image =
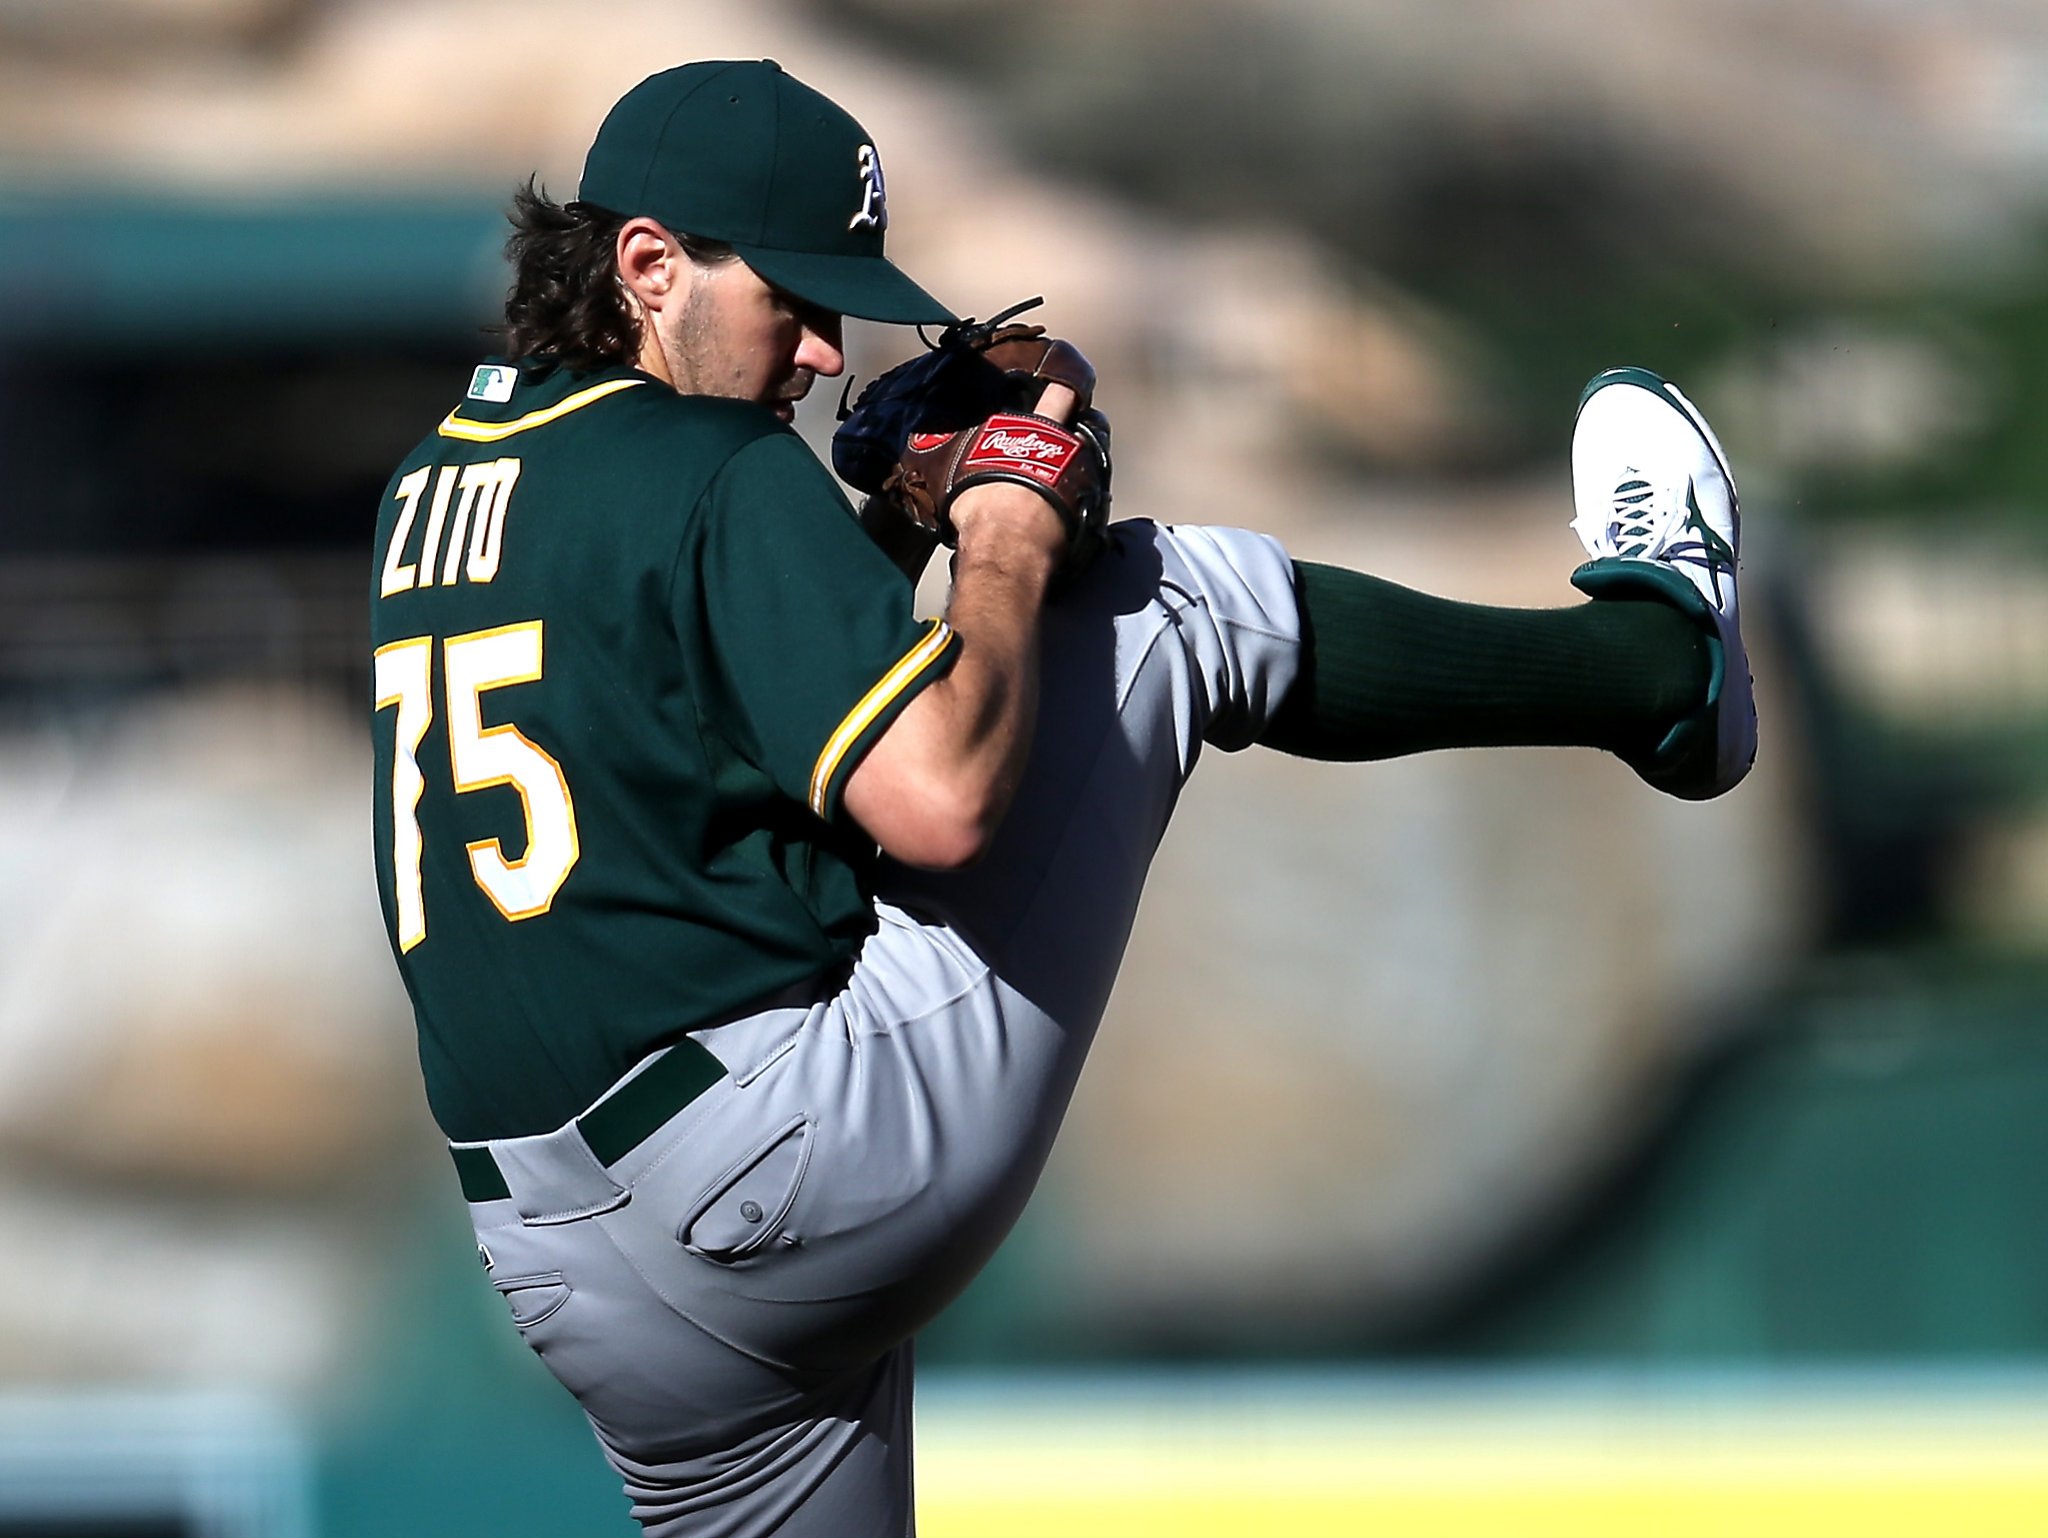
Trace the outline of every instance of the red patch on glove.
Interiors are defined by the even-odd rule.
[[[1080,438],[1044,418],[1005,414],[992,415],[976,432],[976,437],[959,466],[956,479],[988,473],[1015,474],[1049,486],[1056,482],[1082,446]]]

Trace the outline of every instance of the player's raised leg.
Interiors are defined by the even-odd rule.
[[[1426,595],[1357,572],[1304,563],[1297,569],[1304,639],[1300,678],[1260,741],[1292,755],[1342,761],[1372,760],[1443,748],[1524,745],[1590,746],[1615,753],[1661,791],[1693,800],[1720,795],[1742,780],[1755,756],[1755,716],[1736,603],[1737,503],[1726,460],[1702,416],[1675,388],[1643,369],[1616,369],[1597,376],[1583,396],[1574,440],[1575,527],[1592,558],[1572,578],[1595,602],[1567,608],[1501,609]]]

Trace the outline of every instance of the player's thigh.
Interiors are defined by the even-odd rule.
[[[621,1476],[635,1515],[651,1538],[889,1538],[903,1538],[911,1529],[911,1351],[906,1346],[809,1398],[796,1417],[710,1455],[685,1450],[670,1456],[655,1448],[628,1450],[606,1445],[607,1456]]]
[[[521,1338],[580,1404],[608,1445],[644,1449],[714,1449],[789,1419],[813,1387],[710,1332],[649,1277],[641,1260],[607,1231],[608,1214],[553,1225],[511,1221],[478,1228],[479,1240],[490,1261],[488,1276]]]
[[[1206,743],[1237,748],[1254,740],[1296,674],[1301,641],[1291,562],[1273,541],[1241,530],[1171,530],[1141,523],[1117,526],[1115,544],[1073,589],[1049,605],[1043,625],[1040,701],[1031,754],[1017,795],[984,860],[964,872],[927,872],[890,868],[881,895],[951,923],[975,943],[1003,979],[1050,1015],[1077,1028],[1081,1050],[1114,982],[1151,861],[1185,782]]]
[[[909,1530],[911,1357],[907,1346],[866,1359],[854,1371],[824,1374],[785,1370],[718,1336],[662,1295],[671,1292],[692,1304],[686,1282],[652,1286],[640,1263],[665,1257],[619,1239],[617,1220],[634,1202],[612,1214],[561,1225],[513,1224],[483,1231],[496,1282],[524,1339],[580,1402],[645,1531],[668,1538],[825,1538],[897,1538]],[[659,1206],[659,1179],[642,1185],[643,1207]]]

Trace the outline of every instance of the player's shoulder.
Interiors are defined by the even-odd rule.
[[[643,463],[661,465],[672,489],[684,490],[691,503],[755,502],[764,498],[804,505],[843,506],[843,493],[803,438],[768,408],[749,400],[679,394],[663,387],[638,393],[617,419],[622,435],[633,439],[635,457]]]
[[[422,463],[518,456],[534,485],[558,483],[581,497],[601,488],[619,516],[638,506],[664,510],[696,505],[711,486],[722,485],[747,495],[817,493],[837,489],[808,445],[771,410],[754,401],[680,394],[663,381],[625,365],[581,372],[537,359],[489,358],[474,367],[462,396],[399,471],[400,475]]]
[[[769,409],[750,402],[683,396],[655,377],[623,364],[585,371],[558,365],[546,358],[487,359],[473,369],[464,394],[437,429],[441,437],[485,443],[530,437],[534,443],[623,432],[695,440],[699,451],[739,445],[780,431],[783,425]]]
[[[749,400],[681,394],[658,381],[647,380],[652,387],[635,391],[621,399],[620,421],[630,421],[635,431],[650,431],[690,440],[700,452],[736,451],[756,441],[795,436],[768,408]]]

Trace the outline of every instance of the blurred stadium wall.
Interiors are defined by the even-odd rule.
[[[1421,0],[1053,0],[1024,14],[980,1],[16,0],[0,9],[0,1092],[0,1199],[17,1305],[0,1324],[0,1531],[224,1531],[59,1457],[91,1436],[139,1438],[166,1488],[228,1480],[265,1532],[551,1534],[621,1512],[575,1414],[493,1315],[413,1076],[409,1022],[379,935],[368,855],[364,542],[388,468],[453,398],[501,293],[499,204],[529,170],[565,192],[603,107],[647,70],[692,57],[767,54],[849,103],[887,146],[898,257],[959,309],[983,314],[1033,292],[1102,365],[1127,515],[1253,523],[1316,558],[1495,603],[1570,603],[1565,447],[1578,384],[1624,360],[1679,377],[1723,427],[1743,480],[1766,751],[1741,792],[1709,808],[1655,802],[1620,767],[1581,753],[1448,755],[1355,772],[1245,755],[1204,767],[1161,860],[1121,988],[1042,1196],[995,1265],[927,1341],[926,1514],[935,1533],[1036,1526],[1314,1531],[1883,1531],[1965,1498],[1973,1533],[2048,1528],[2038,1437],[2048,1294],[2039,1156],[2048,1125],[2048,519],[2047,15],[2000,0],[1425,5]],[[850,366],[870,376],[908,339],[857,327]],[[1274,1481],[1326,1503],[1278,1511]]]

